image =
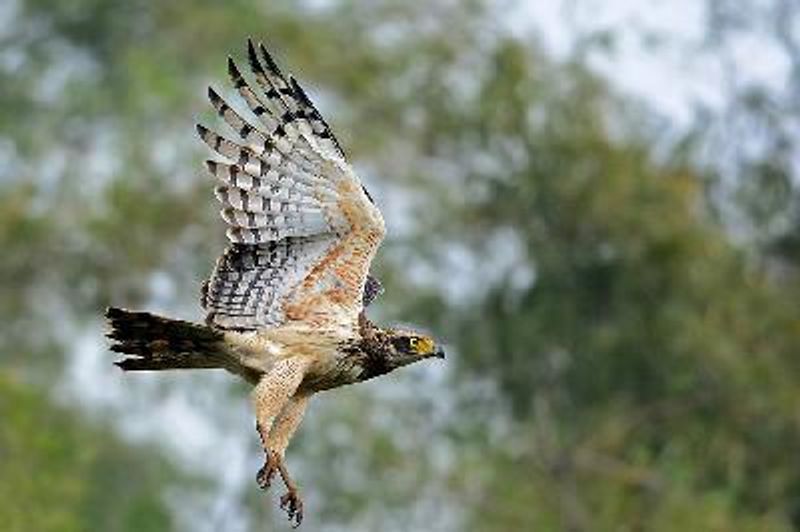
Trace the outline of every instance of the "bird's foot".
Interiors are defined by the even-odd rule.
[[[283,462],[283,458],[279,453],[268,451],[264,464],[257,473],[256,478],[259,487],[263,490],[269,489],[276,474],[279,473],[283,482],[287,489],[287,493],[280,498],[280,507],[287,512],[290,521],[294,522],[293,526],[296,527],[301,524],[303,517],[303,503],[300,497],[296,486],[290,476]]]
[[[290,522],[294,521],[293,527],[297,527],[301,524],[303,517],[303,503],[298,493],[298,489],[289,474],[283,462],[281,460],[278,464],[278,470],[287,489],[287,493],[282,496],[280,500],[280,507],[286,511]]]
[[[260,489],[265,490],[269,489],[275,475],[280,469],[280,458],[275,452],[267,452],[264,464],[257,473],[256,479]]]
[[[287,493],[282,496],[280,500],[280,507],[286,511],[290,522],[294,521],[293,527],[296,528],[301,524],[303,517],[303,502],[294,486],[288,488]]]

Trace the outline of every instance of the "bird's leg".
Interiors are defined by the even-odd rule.
[[[253,396],[256,413],[256,425],[266,457],[264,465],[257,473],[257,482],[262,489],[268,489],[276,473],[279,473],[289,492],[281,500],[281,507],[286,509],[290,519],[295,521],[298,526],[302,520],[302,502],[297,494],[297,488],[289,476],[283,461],[284,452],[292,435],[301,421],[308,400],[308,396],[296,396],[295,392],[302,380],[308,363],[305,359],[294,357],[279,362],[261,379],[254,389]]]
[[[300,526],[303,518],[303,503],[300,497],[296,486],[290,477],[282,460],[278,466],[287,491],[280,499],[280,507],[286,511],[290,522],[295,521],[294,527]]]
[[[266,432],[259,421],[256,421],[256,429],[259,434],[265,454],[265,460],[264,464],[257,473],[256,478],[258,484],[261,489],[264,490],[268,489],[271,485],[272,480],[275,474],[278,470],[278,456],[274,453],[269,451]]]
[[[268,488],[274,475],[279,469],[279,464],[284,461],[285,451],[291,438],[301,422],[310,397],[306,395],[295,395],[289,399],[275,420],[268,434],[262,429],[260,424],[256,422],[256,428],[259,434],[266,457],[264,466],[259,473],[259,485],[264,489]],[[286,479],[289,478],[287,473],[280,472],[285,484],[289,487]]]
[[[295,395],[287,403],[276,420],[269,434],[267,444],[269,455],[276,458],[276,466],[287,489],[287,493],[280,498],[280,507],[286,510],[290,520],[294,520],[297,527],[303,519],[303,504],[295,484],[289,474],[284,461],[285,451],[291,438],[301,422],[309,400],[310,395]]]

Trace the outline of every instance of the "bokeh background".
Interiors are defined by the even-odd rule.
[[[262,495],[253,479],[261,460],[245,386],[220,373],[122,376],[103,338],[102,308],[111,303],[199,320],[198,290],[225,242],[202,160],[209,155],[194,133],[194,121],[222,127],[204,100],[207,84],[231,96],[224,67],[228,53],[243,61],[246,36],[265,41],[281,63],[304,82],[384,213],[390,233],[376,266],[387,292],[371,310],[376,321],[425,326],[448,344],[447,363],[420,364],[379,380],[316,398],[287,458],[306,498],[305,530],[558,531],[784,531],[800,529],[800,9],[794,0],[678,0],[642,3],[592,0],[514,1],[399,0],[209,1],[3,0],[0,10],[0,526],[7,531],[244,531],[288,529],[274,494]]]

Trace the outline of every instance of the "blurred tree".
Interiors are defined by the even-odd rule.
[[[463,180],[441,186],[465,191],[458,209],[428,209],[434,216],[424,229],[451,227],[445,234],[438,230],[431,247],[441,249],[439,267],[446,268],[456,241],[481,265],[499,254],[506,269],[492,280],[476,279],[460,313],[421,302],[408,315],[428,312],[457,338],[462,368],[472,379],[489,377],[510,405],[515,424],[498,447],[496,440],[485,452],[497,458],[481,460],[487,484],[475,496],[475,530],[539,529],[612,530],[621,525],[649,529],[787,529],[800,525],[797,503],[800,476],[786,469],[800,443],[797,349],[800,344],[800,318],[784,284],[752,261],[705,208],[704,175],[689,168],[681,156],[664,165],[648,149],[655,139],[628,103],[615,98],[579,64],[552,65],[518,41],[510,40],[495,49],[487,75],[472,82],[480,86],[461,118],[458,127],[439,131],[430,151],[436,159],[457,161]],[[770,194],[765,184],[756,182],[752,190]],[[474,470],[461,480],[474,481]]]
[[[792,275],[793,289],[797,290],[800,261],[800,186],[797,179],[797,165],[800,142],[797,132],[800,125],[800,12],[792,0],[780,0],[733,2],[729,0],[706,0],[707,29],[703,52],[718,57],[725,73],[727,104],[718,112],[707,111],[697,118],[696,130],[703,132],[704,141],[696,144],[696,159],[712,170],[709,181],[713,196],[721,210],[726,210],[729,223],[739,238],[755,248],[753,259],[767,262],[782,275]],[[762,75],[756,76],[741,67],[746,60],[738,51],[751,48],[763,58]]]
[[[0,461],[0,511],[4,531],[17,532],[34,530],[63,532],[92,530],[127,531],[167,530],[172,522],[170,509],[166,506],[163,488],[170,481],[180,478],[180,474],[156,453],[143,449],[136,449],[122,443],[106,429],[88,423],[63,408],[53,406],[44,398],[24,388],[21,383],[0,374]]]

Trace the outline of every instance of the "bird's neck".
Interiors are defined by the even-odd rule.
[[[387,373],[395,369],[388,354],[388,335],[386,331],[369,320],[362,312],[359,318],[359,339],[352,344],[350,350],[359,358],[359,364],[363,369],[361,380],[367,380]]]

